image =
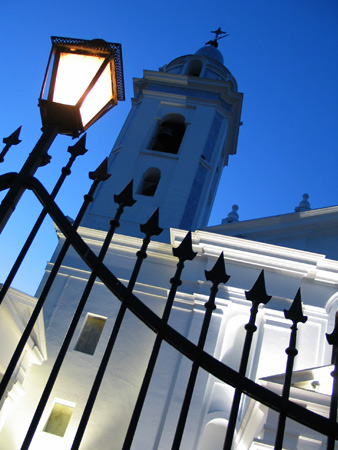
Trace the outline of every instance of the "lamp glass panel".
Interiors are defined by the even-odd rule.
[[[113,97],[112,77],[111,70],[111,64],[109,63],[97,81],[93,89],[89,92],[80,108],[80,112],[83,126],[84,126],[103,108],[107,105],[107,104]]]
[[[54,102],[71,105],[75,105],[81,97],[98,70],[104,60],[104,57],[96,57],[84,55],[64,53],[61,52],[54,89],[53,100]]]

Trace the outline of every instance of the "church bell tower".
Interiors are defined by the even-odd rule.
[[[243,95],[238,92],[235,79],[223,64],[223,56],[217,48],[217,38],[193,54],[179,57],[157,71],[144,70],[143,78],[134,78],[134,95],[130,112],[109,157],[109,171],[112,175],[98,190],[90,209],[84,219],[82,225],[89,228],[105,230],[109,228],[109,221],[114,214],[116,206],[113,201],[113,195],[119,193],[132,180],[136,204],[124,213],[119,232],[126,235],[141,237],[139,225],[147,221],[156,208],[159,207],[160,226],[166,230],[158,239],[169,241],[169,228],[178,228],[192,231],[207,226],[207,224],[223,168],[228,162],[229,155],[235,154],[239,129],[242,100]]]

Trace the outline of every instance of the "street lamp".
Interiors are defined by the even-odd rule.
[[[107,112],[117,104],[118,100],[124,100],[124,89],[121,44],[108,43],[100,39],[86,40],[56,37],[52,37],[52,48],[48,63],[39,101],[42,123],[42,135],[20,171],[15,177],[7,194],[0,205],[0,232],[1,232],[25,189],[25,183],[28,177],[33,175],[39,166],[45,164],[47,152],[58,133],[77,137]]]
[[[124,100],[121,52],[121,45],[109,43],[99,39],[86,40],[52,37],[52,48],[47,67],[39,102],[43,126],[52,125],[57,127],[60,134],[76,136],[84,131],[104,114],[117,104],[117,100]]]

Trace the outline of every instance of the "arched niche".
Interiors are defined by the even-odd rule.
[[[199,445],[198,450],[223,450],[224,441],[228,422],[225,418],[216,418],[209,421],[205,426],[203,430]]]
[[[161,173],[159,169],[154,167],[150,167],[152,168],[147,169],[143,175],[137,192],[138,194],[151,197],[154,196],[158,186],[161,177]]]

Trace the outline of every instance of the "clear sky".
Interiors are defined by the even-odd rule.
[[[79,159],[56,200],[67,214],[74,218],[89,187],[88,171],[94,170],[110,151],[129,110],[132,93],[132,77],[141,77],[143,69],[155,70],[179,56],[193,53],[213,37],[209,32],[221,26],[230,36],[221,40],[219,48],[224,57],[225,65],[233,74],[244,97],[242,116],[243,125],[240,130],[237,155],[231,157],[228,166],[224,170],[209,225],[219,224],[234,203],[238,203],[240,220],[244,220],[293,212],[306,191],[313,209],[337,205],[338,117],[338,4],[336,0],[232,0],[192,0],[164,2],[158,1],[83,1],[61,0],[55,2],[36,0],[32,2],[19,1],[2,3],[0,19],[0,51],[2,63],[0,74],[0,138],[6,137],[22,124],[21,145],[13,147],[0,169],[2,173],[19,170],[40,136],[41,121],[37,102],[50,49],[50,36],[57,36],[90,39],[99,38],[122,44],[126,99],[87,132],[87,154]],[[27,192],[1,238],[0,283],[5,279],[9,266],[14,260],[14,253],[22,244],[25,236],[39,213],[39,203]],[[45,266],[57,242],[52,224],[48,219],[40,238],[13,285],[26,292],[34,293]],[[70,138],[59,136],[51,148],[52,163],[36,173],[50,191],[68,159],[67,146],[75,144]]]

